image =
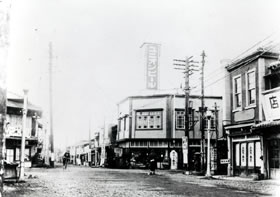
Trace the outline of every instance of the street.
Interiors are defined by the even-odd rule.
[[[272,185],[261,181],[257,182],[250,181],[222,180],[217,179],[211,180],[204,179],[201,177],[189,175],[185,175],[181,172],[161,171],[157,170],[157,175],[148,176],[147,170],[92,168],[81,166],[75,166],[71,165],[65,170],[60,166],[53,169],[33,168],[26,171],[26,183],[20,183],[6,184],[4,188],[6,197],[19,196],[41,197],[48,196],[97,196],[208,196],[247,196],[271,196],[273,192],[280,185]]]

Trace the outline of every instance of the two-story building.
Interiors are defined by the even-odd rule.
[[[162,164],[169,165],[170,168],[170,152],[175,149],[177,156],[178,168],[183,168],[182,136],[185,136],[185,96],[183,92],[179,93],[177,91],[171,92],[163,92],[157,91],[156,95],[150,93],[143,95],[131,96],[126,98],[118,104],[118,113],[119,119],[117,137],[116,143],[119,148],[118,150],[126,161],[122,161],[125,163],[130,162],[133,158],[133,162],[145,165],[147,160],[147,157],[151,149],[155,151],[158,157],[158,167],[162,167]],[[189,112],[189,144],[190,164],[194,167],[195,158],[198,158],[203,151],[201,151],[200,112],[198,111],[201,104],[201,96],[190,95],[189,99],[190,105]],[[216,96],[205,96],[205,106],[212,110],[214,109],[215,103],[219,107],[217,111],[216,116],[212,121],[217,123],[216,125],[212,124],[211,140],[212,166],[212,170],[216,170],[217,166],[217,151],[212,147],[216,147],[217,139],[221,138],[223,135],[221,120],[222,117],[221,113],[222,97]],[[207,135],[205,135],[205,139],[207,139]]]
[[[6,159],[7,162],[15,163],[20,161],[21,138],[22,134],[22,122],[23,114],[22,116],[23,103],[23,99],[15,99],[7,98],[7,107],[5,135]],[[42,117],[42,111],[39,107],[35,106],[28,102],[27,110],[26,133],[25,157],[27,167],[28,166],[31,166],[32,160],[34,158],[33,162],[36,162],[34,156],[36,153],[40,153],[42,149],[42,142],[38,138],[39,132],[42,132],[42,125],[38,122],[38,118]]]
[[[274,178],[279,177],[280,141],[280,131],[279,126],[280,112],[278,104],[280,98],[279,87],[280,85],[279,64],[275,63],[279,58],[279,54],[263,49],[259,49],[249,55],[226,66],[227,74],[226,73],[225,102],[224,108],[226,111],[224,118],[224,124],[228,140],[228,157],[229,161],[228,168],[228,175],[239,176],[249,176],[256,173],[261,175],[266,178]]]

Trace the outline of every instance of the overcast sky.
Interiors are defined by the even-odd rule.
[[[12,0],[10,27],[10,42],[8,72],[8,92],[22,95],[22,88],[29,88],[29,101],[43,108],[46,118],[48,113],[48,67],[49,61],[48,46],[51,41],[53,46],[54,108],[54,121],[55,145],[63,146],[88,137],[90,119],[93,132],[105,122],[116,121],[116,103],[129,95],[136,94],[145,87],[144,70],[144,50],[140,48],[143,42],[153,42],[161,44],[160,69],[160,89],[178,88],[183,80],[183,75],[172,68],[173,59],[188,56],[194,56],[194,60],[201,61],[201,53],[204,49],[207,55],[206,62],[206,80],[207,94],[216,95],[222,95],[221,88],[216,88],[222,80],[215,82],[222,74],[220,60],[225,59],[233,59],[244,51],[273,33],[275,33],[262,43],[279,40],[279,35],[280,3],[276,0],[236,0],[232,1],[220,0],[205,1],[195,0],[118,0],[24,0]],[[197,75],[191,81],[191,86],[197,86]],[[199,94],[200,89],[192,89],[192,94]]]

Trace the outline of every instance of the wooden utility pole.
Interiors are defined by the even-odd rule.
[[[53,57],[52,50],[52,44],[50,41],[49,46],[49,98],[50,116],[50,144],[51,154],[50,163],[50,167],[54,167],[54,143],[53,126],[53,99],[52,82],[53,84],[52,77],[52,72],[53,74],[52,67],[52,61]]]
[[[24,177],[25,157],[25,146],[26,128],[26,123],[28,108],[27,109],[28,97],[28,90],[24,89],[24,99],[22,113],[23,114],[22,119],[22,136],[21,145],[20,162],[20,172],[19,179],[20,181],[24,181]]]
[[[180,70],[184,70],[185,78],[185,132],[187,153],[187,158],[184,159],[184,162],[186,170],[188,173],[191,169],[190,168],[190,158],[189,133],[189,95],[190,89],[189,82],[189,78],[193,71],[197,71],[194,67],[198,67],[192,63],[197,63],[192,60],[191,61],[192,56],[190,57],[186,57],[186,59],[184,60],[173,59],[175,60],[173,61],[180,62],[179,64],[177,63],[173,64],[176,66],[181,66],[178,68],[174,68]],[[175,120],[176,122],[176,117]],[[186,145],[181,145],[184,146]]]
[[[206,55],[204,51],[203,51],[201,55],[202,56],[201,73],[201,106],[200,110],[201,114],[200,124],[201,136],[201,170],[204,171],[205,167],[204,168],[205,156],[205,129],[204,122],[205,118],[204,114],[205,110],[204,95],[204,73],[205,59]]]
[[[186,57],[185,64],[185,135],[187,139],[187,143],[188,157],[187,155],[188,161],[186,165],[186,170],[187,172],[190,171],[190,158],[189,141],[190,141],[189,138],[189,93],[190,89],[189,84],[189,77],[190,73],[189,64],[189,59],[190,58]]]
[[[216,101],[214,104],[214,118],[215,124],[214,122],[215,128],[216,137],[215,142],[216,140],[215,144],[216,148],[215,146],[216,152],[216,170],[218,170],[218,162],[219,164],[218,160],[219,162],[218,154],[219,156],[218,151],[218,139],[219,135],[218,128],[218,112],[217,108],[218,108]]]

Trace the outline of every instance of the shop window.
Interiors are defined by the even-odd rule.
[[[279,139],[274,139],[270,141],[269,155],[270,161],[270,168],[280,168],[280,164],[279,166],[280,160],[280,144]]]
[[[235,143],[235,164],[236,166],[240,166],[240,146],[238,142],[236,145]]]
[[[162,129],[162,111],[137,111],[136,114],[136,129],[140,130],[161,129]]]
[[[15,160],[18,161],[20,160],[20,148],[16,148],[16,155]]]
[[[14,160],[14,150],[12,149],[6,149],[6,160],[9,162],[13,162]]]
[[[254,158],[255,160],[254,155],[254,142],[250,142],[252,143],[248,143],[248,166],[253,167],[254,165]]]
[[[261,167],[262,162],[261,157],[261,149],[260,142],[256,142],[255,146],[256,156],[256,165],[257,167]]]
[[[241,166],[246,166],[246,143],[242,143],[241,146]]]

